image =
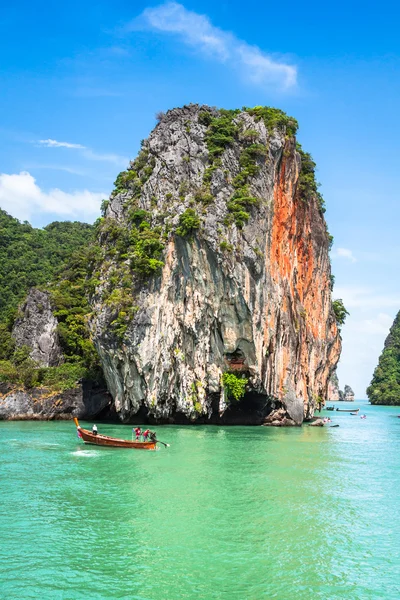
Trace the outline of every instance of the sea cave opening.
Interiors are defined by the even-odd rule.
[[[271,398],[265,394],[261,394],[255,391],[247,391],[241,399],[237,401],[233,400],[230,402],[228,407],[220,418],[220,424],[245,425],[259,425],[263,423],[266,417],[271,412],[272,408]]]

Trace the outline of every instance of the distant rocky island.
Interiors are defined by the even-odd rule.
[[[340,299],[332,301],[332,279],[329,255],[331,240],[324,217],[324,204],[315,180],[315,163],[296,141],[297,122],[279,110],[263,106],[227,111],[193,104],[164,113],[135,160],[117,178],[110,198],[102,204],[102,216],[93,228],[81,231],[75,223],[67,252],[44,273],[25,278],[18,295],[11,289],[0,308],[0,418],[68,418],[72,414],[131,422],[296,425],[313,416],[316,405],[327,397],[329,381],[342,351],[339,329],[347,313]],[[15,220],[1,210],[0,219],[18,241],[23,238]],[[49,236],[31,228],[26,233],[39,240],[47,257]],[[347,400],[355,397],[348,385],[343,392]]]
[[[352,388],[348,385],[344,385],[344,391],[339,389],[339,382],[338,377],[336,371],[331,375],[328,384],[328,392],[327,399],[334,402],[341,401],[354,401],[355,397]]]
[[[371,404],[392,405],[400,405],[400,310],[396,317],[385,341],[383,350],[379,358],[378,364],[374,372],[372,380],[367,390],[367,394]]]

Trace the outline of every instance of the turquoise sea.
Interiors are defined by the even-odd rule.
[[[167,426],[157,428],[158,437],[172,445],[153,452],[86,447],[77,437],[73,422],[1,422],[0,430],[0,598],[55,600],[120,599],[157,600],[194,599],[261,599],[400,599],[400,430],[400,407],[371,407],[364,400],[347,406],[360,406],[368,419],[343,413],[326,413],[341,427],[277,429],[257,427]],[[132,430],[128,425],[99,425],[99,432],[129,438]]]

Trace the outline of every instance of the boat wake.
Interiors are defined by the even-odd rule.
[[[74,456],[93,457],[97,457],[101,454],[97,451],[89,450],[77,450],[73,452],[70,453]]]

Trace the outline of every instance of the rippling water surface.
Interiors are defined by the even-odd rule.
[[[172,445],[154,452],[86,447],[77,439],[73,422],[0,422],[0,597],[6,599],[117,599],[168,600],[201,598],[307,600],[312,598],[335,599],[400,599],[400,418],[400,407],[372,407],[363,402],[358,404],[367,415],[367,420],[347,414],[329,413],[340,428],[310,428],[276,429],[257,427],[191,427],[169,426],[157,428],[158,436]],[[99,432],[130,438],[130,426],[102,425]]]

